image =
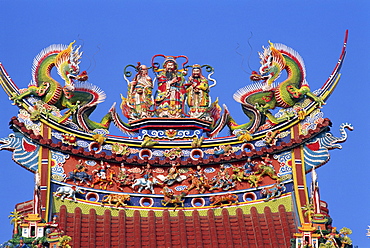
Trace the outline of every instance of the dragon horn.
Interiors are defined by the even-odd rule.
[[[75,40],[69,44],[68,49],[72,49],[72,45],[76,42]]]
[[[214,70],[214,68],[212,66],[208,65],[202,65],[201,68],[204,68],[205,66],[206,71],[209,72],[213,72]]]
[[[181,55],[173,57],[176,59],[179,58],[184,58],[187,60],[182,64],[182,68],[184,68],[184,67],[188,62],[188,57],[184,55]]]
[[[82,56],[83,52],[79,52],[79,50],[81,47],[82,46],[78,46],[73,53],[71,57],[73,57],[73,62],[77,64],[77,65],[80,64],[81,61],[80,60]]]
[[[124,75],[127,77],[131,77],[132,76],[132,72],[128,71],[127,72],[128,67],[132,67],[137,71],[138,70],[137,67],[131,64],[130,64],[126,66],[125,65],[124,71]]]
[[[72,50],[72,45],[76,42],[74,41],[70,43],[67,48],[58,53],[55,59],[55,65],[58,69],[59,71],[59,66],[63,63],[69,60],[73,49]]]
[[[163,57],[164,59],[166,56],[162,54],[158,54],[156,55],[155,55],[152,57],[151,64],[154,68],[156,68],[154,64],[154,58],[158,57],[159,56]]]

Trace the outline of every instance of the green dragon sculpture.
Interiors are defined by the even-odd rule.
[[[269,111],[278,107],[286,109],[293,106],[307,96],[317,103],[320,107],[324,102],[323,100],[312,93],[305,78],[306,76],[305,68],[302,57],[294,50],[282,44],[274,44],[269,41],[270,47],[264,48],[264,52],[259,54],[261,61],[261,66],[258,73],[253,70],[250,80],[257,82],[247,86],[237,91],[234,95],[234,99],[241,104],[244,112],[249,118],[250,122],[238,126],[230,116],[228,124],[232,131],[239,129],[247,130],[252,133],[258,130],[261,125],[264,124],[267,117],[274,125],[285,121],[296,115],[295,113],[286,113],[285,116],[277,118]],[[287,77],[282,83],[276,83],[275,80],[278,79],[285,69]]]
[[[61,45],[52,45],[40,52],[34,59],[32,71],[33,79],[29,87],[25,89],[19,90],[19,94],[13,93],[12,99],[16,104],[20,104],[25,97],[32,96],[39,97],[45,103],[57,107],[59,110],[68,109],[62,117],[58,117],[50,115],[47,116],[61,123],[66,122],[69,117],[72,116],[72,121],[76,124],[83,130],[89,132],[95,129],[108,129],[111,121],[111,112],[105,115],[100,123],[95,122],[90,120],[89,117],[98,104],[106,99],[105,93],[99,88],[89,83],[85,82],[88,78],[86,71],[79,74],[79,61],[82,55],[79,51],[80,47],[74,48],[72,41],[69,46]],[[63,80],[65,85],[63,86],[52,77],[52,69],[55,67],[58,73]],[[78,81],[76,84],[74,80]]]

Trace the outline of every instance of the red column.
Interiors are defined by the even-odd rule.
[[[172,240],[171,229],[170,216],[168,211],[167,209],[163,211],[163,217],[162,217],[164,233],[164,237],[165,247],[172,247]]]
[[[119,248],[126,248],[126,215],[125,210],[120,210],[119,213],[118,217],[119,219],[119,234],[118,232],[119,240]]]
[[[293,156],[292,156],[294,160],[292,164],[293,164],[293,171],[294,187],[297,204],[297,209],[299,216],[300,221],[301,223],[309,221],[307,216],[304,216],[303,212],[302,207],[308,204],[308,195],[306,181],[306,175],[304,167],[304,159],[302,155],[302,148],[303,147],[299,146],[293,149]],[[299,125],[295,125],[292,130],[293,130],[293,137],[298,137],[300,133],[299,129]]]
[[[96,213],[95,209],[91,208],[89,211],[88,221],[89,225],[89,229],[88,238],[90,247],[96,247],[96,221],[97,223],[96,217]]]
[[[270,243],[271,243],[271,247],[279,247],[278,240],[278,236],[277,238],[274,222],[272,215],[271,208],[266,206],[264,209],[264,213],[266,222],[268,228]]]
[[[281,225],[282,227],[285,240],[285,245],[287,248],[290,243],[289,241],[291,237],[291,233],[289,225],[289,220],[288,222],[287,214],[283,205],[280,205],[279,208],[279,213]]]
[[[229,215],[228,210],[224,208],[222,211],[222,217],[225,233],[226,239],[226,243],[228,246],[229,247],[233,247],[233,239],[231,229],[231,225],[229,219]]]
[[[156,247],[157,246],[156,241],[156,228],[155,224],[156,220],[155,214],[153,210],[150,210],[148,214],[148,219],[149,237],[149,241],[152,247]]]
[[[59,216],[58,220],[59,218],[59,227],[60,229],[65,231],[67,226],[67,210],[65,205],[62,205],[60,208]]]
[[[187,242],[186,227],[186,218],[183,210],[179,210],[178,215],[178,225],[180,237],[180,241],[181,247],[186,247],[188,246]]]
[[[220,246],[218,244],[217,231],[215,223],[215,218],[214,211],[213,209],[209,209],[207,212],[209,227],[211,235],[211,241],[212,247],[217,248]]]
[[[194,227],[195,239],[197,247],[202,247],[202,242],[203,244],[201,229],[200,223],[200,219],[199,214],[197,210],[194,210],[192,214]]]
[[[263,247],[263,241],[262,232],[259,219],[258,212],[256,208],[254,207],[252,207],[250,211],[251,211],[251,217],[254,234],[254,236],[256,243],[257,247]]]
[[[135,210],[134,213],[134,231],[135,243],[135,247],[140,248],[142,247],[141,242],[141,219],[140,212],[137,210]]]
[[[50,221],[47,215],[48,215],[49,201],[50,201],[48,193],[49,191],[50,178],[49,153],[49,149],[41,146],[40,148],[41,152],[41,159],[39,160],[39,164],[38,168],[40,175],[40,196],[39,203],[40,201],[41,212],[40,214],[43,219],[48,222]],[[49,137],[49,133],[50,131],[47,125],[43,124],[42,125],[42,136],[47,138]]]
[[[81,208],[77,207],[74,212],[74,228],[72,240],[74,248],[78,248],[81,247],[81,229],[82,213]]]
[[[106,247],[111,247],[111,211],[108,209],[107,208],[104,212],[103,227],[103,238],[105,246]]]
[[[249,247],[249,244],[246,229],[246,224],[244,220],[244,216],[243,212],[241,208],[238,208],[236,211],[239,227],[241,239],[243,247]]]

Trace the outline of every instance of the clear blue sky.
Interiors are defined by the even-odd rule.
[[[99,120],[114,102],[120,102],[120,93],[125,94],[127,88],[122,76],[124,65],[138,63],[149,64],[152,56],[156,54],[175,55],[188,55],[190,64],[209,64],[215,68],[214,78],[219,82],[211,91],[212,99],[219,97],[219,102],[228,106],[234,119],[240,124],[247,121],[238,104],[232,98],[233,92],[250,83],[249,72],[259,68],[258,50],[269,41],[286,44],[298,51],[305,61],[308,81],[313,90],[320,88],[332,71],[340,53],[345,30],[349,29],[348,52],[342,71],[341,81],[323,109],[324,115],[333,121],[332,131],[336,137],[340,135],[338,129],[342,122],[351,122],[355,128],[341,150],[332,150],[330,162],[318,170],[319,182],[322,200],[327,201],[334,226],[341,228],[345,226],[353,230],[352,239],[359,247],[370,247],[370,239],[366,237],[366,230],[370,224],[369,201],[369,178],[370,170],[367,149],[370,136],[368,125],[369,113],[367,96],[370,47],[370,3],[366,1],[187,1],[1,1],[0,14],[1,31],[0,50],[0,60],[19,88],[25,88],[31,80],[31,69],[33,57],[50,44],[68,44],[75,39],[84,52],[80,69],[89,71],[89,82],[101,87],[107,94],[107,100],[99,106],[91,119]],[[8,216],[15,204],[32,199],[33,175],[13,162],[9,151],[0,151],[0,166],[0,243],[12,237]],[[0,89],[1,116],[0,121],[0,137],[5,137],[12,131],[7,128],[10,118],[17,114],[17,107],[12,106],[5,93]],[[121,135],[116,129],[112,129],[112,134]]]

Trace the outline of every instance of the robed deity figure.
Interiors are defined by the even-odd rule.
[[[153,83],[151,79],[148,74],[148,70],[147,66],[143,65],[138,65],[138,71],[134,78],[130,83],[128,89],[128,98],[129,104],[132,109],[132,117],[135,119],[139,119],[153,116],[150,109],[153,104],[152,93],[153,87]]]
[[[182,110],[184,98],[184,77],[182,73],[178,70],[178,66],[174,57],[167,57],[163,65],[163,69],[157,74],[158,86],[155,99],[156,113],[159,117],[163,117],[178,118],[182,116]]]
[[[208,110],[210,103],[209,91],[209,87],[208,80],[202,74],[201,66],[197,64],[192,66],[192,73],[185,85],[186,93],[186,101],[189,108],[188,114],[193,118],[198,118],[204,114]]]

